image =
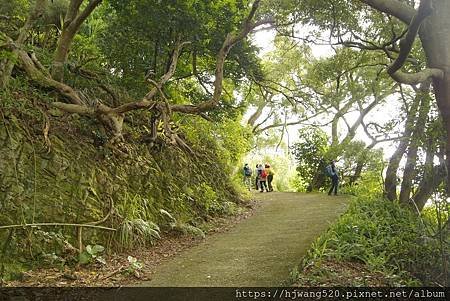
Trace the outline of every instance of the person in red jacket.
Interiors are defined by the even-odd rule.
[[[264,188],[266,191],[266,192],[270,192],[269,191],[267,187],[266,180],[267,182],[267,176],[268,176],[265,170],[262,165],[263,164],[259,164],[258,169],[258,177],[260,189],[260,192],[264,192]]]

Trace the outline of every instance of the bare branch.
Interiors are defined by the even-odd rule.
[[[263,128],[259,129],[255,129],[253,132],[257,134],[261,133],[267,130],[273,128],[286,126],[285,127],[296,125],[298,125],[304,123],[304,122],[316,117],[328,110],[324,109],[315,113],[314,115],[308,116],[302,119],[296,121],[283,123],[279,123],[268,125]]]
[[[18,228],[31,227],[52,226],[67,226],[82,227],[93,228],[110,231],[117,231],[116,229],[107,227],[90,224],[85,224],[65,223],[34,223],[32,224],[20,224],[12,225],[0,226],[0,230],[5,229]]]
[[[53,106],[59,109],[69,113],[74,113],[83,115],[94,116],[95,112],[94,108],[90,108],[86,106],[82,105],[64,103],[60,102],[53,102],[52,105]]]

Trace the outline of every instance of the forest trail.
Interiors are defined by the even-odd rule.
[[[274,192],[268,193],[255,194],[255,198],[261,201],[262,205],[257,210],[253,216],[243,221],[227,232],[218,234],[206,238],[205,242],[190,249],[158,267],[153,275],[152,280],[139,284],[140,286],[279,286],[288,280],[290,271],[297,265],[312,243],[345,209],[348,198],[341,196],[329,196],[323,194],[286,193]]]

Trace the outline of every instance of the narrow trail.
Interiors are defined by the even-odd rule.
[[[274,192],[254,195],[256,199],[261,200],[262,205],[253,216],[233,227],[230,231],[207,238],[205,242],[190,249],[158,267],[153,276],[152,280],[140,284],[139,286],[280,286],[289,278],[289,271],[297,265],[312,243],[345,209],[348,199],[342,196],[328,196],[323,194],[284,193]]]

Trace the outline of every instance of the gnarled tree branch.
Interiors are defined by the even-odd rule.
[[[417,12],[411,20],[406,36],[400,40],[400,51],[398,56],[388,68],[387,71],[390,76],[395,80],[402,83],[413,85],[426,81],[429,77],[436,77],[443,78],[444,74],[442,70],[438,69],[429,68],[417,73],[409,73],[401,72],[400,70],[405,63],[412,49],[413,44],[418,33],[420,26],[425,19],[427,17],[432,13],[433,9],[431,0],[422,0]]]
[[[395,81],[406,84],[411,85],[416,85],[422,83],[431,78],[441,78],[441,80],[444,76],[444,71],[440,69],[434,68],[427,68],[415,73],[408,73],[400,71],[396,71],[395,73],[391,74],[391,76]]]

